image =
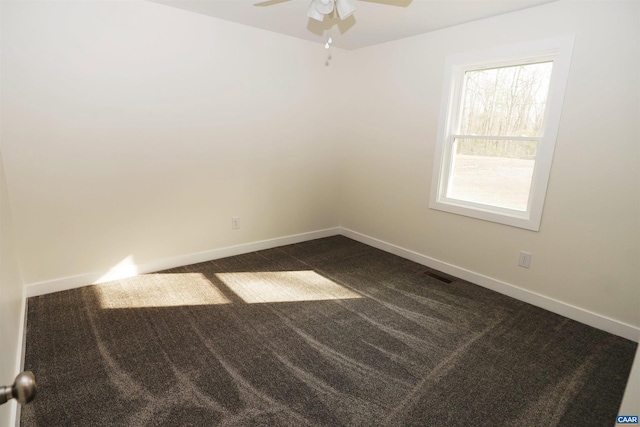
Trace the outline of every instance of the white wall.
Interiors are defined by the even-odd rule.
[[[640,322],[640,129],[637,122],[640,116],[640,2],[560,2],[352,52],[355,93],[349,144],[343,160],[347,166],[343,183],[342,226],[424,255],[620,321],[639,328]],[[574,53],[540,232],[533,232],[428,209],[428,203],[445,60],[448,54],[575,33],[576,37]],[[530,270],[516,266],[520,249],[534,253]]]
[[[26,284],[108,270],[124,261],[134,264],[337,226],[339,187],[331,100],[331,75],[339,68],[341,51],[335,49],[332,67],[325,67],[325,49],[316,44],[144,1],[110,2],[32,2],[3,2],[2,106],[5,123],[2,133],[8,186],[14,212],[16,239]],[[241,230],[231,230],[231,216],[241,216]]]
[[[352,52],[335,50],[331,68],[324,66],[324,50],[311,43],[147,2],[2,2],[2,78],[3,151],[15,225],[15,242],[27,284],[108,270],[124,261],[136,264],[250,242],[333,227],[341,223],[345,227],[425,255],[635,326],[639,327],[640,220],[638,98],[639,3],[635,2],[560,2]],[[576,45],[541,230],[537,233],[427,209],[445,57],[452,53],[565,34],[576,34]],[[520,249],[534,253],[530,270],[515,266]],[[242,230],[230,230],[230,217],[241,216]]]

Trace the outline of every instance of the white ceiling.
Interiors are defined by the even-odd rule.
[[[326,40],[327,29],[331,28],[334,46],[350,50],[395,40],[493,16],[537,6],[557,0],[356,0],[356,13],[342,22],[336,18],[326,19],[322,23],[307,18],[306,13],[311,0],[268,0],[266,6],[254,6],[264,0],[149,0],[154,2],[194,12],[307,40],[324,44]]]

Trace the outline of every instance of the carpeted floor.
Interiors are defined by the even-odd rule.
[[[426,267],[339,236],[179,268],[135,278],[29,298],[25,369],[35,371],[39,386],[38,397],[22,409],[22,426],[321,426],[613,426],[635,351],[634,343],[449,276],[451,283],[425,274]]]

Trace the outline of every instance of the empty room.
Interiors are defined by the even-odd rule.
[[[0,9],[0,427],[31,426],[617,426],[638,425],[640,407],[640,191],[640,1],[623,0],[1,0]]]

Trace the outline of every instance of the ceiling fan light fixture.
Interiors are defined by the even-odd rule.
[[[356,8],[353,0],[335,0],[336,4],[336,9],[341,20],[343,20],[347,18],[353,14]]]
[[[318,11],[315,6],[315,0],[312,0],[307,12],[307,16],[310,18],[321,22],[324,18],[324,15],[319,12]]]
[[[327,15],[331,13],[334,9],[334,0],[313,0],[312,4],[314,4],[316,10],[320,13],[324,15]]]

